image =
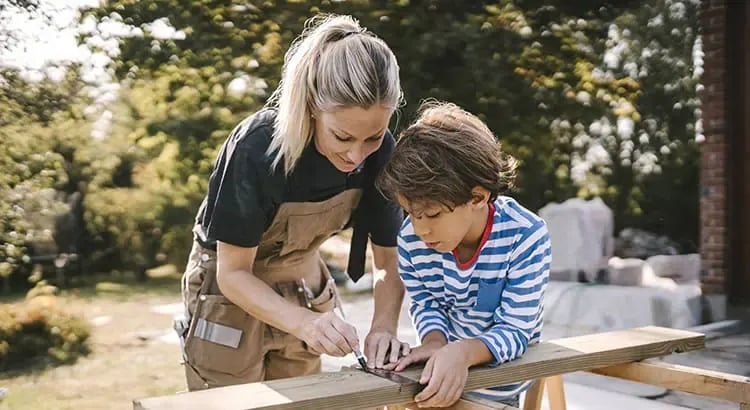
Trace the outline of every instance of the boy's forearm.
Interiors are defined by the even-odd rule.
[[[485,343],[478,339],[465,339],[454,343],[460,346],[460,350],[463,354],[463,357],[467,367],[484,364],[495,360],[495,358]]]
[[[422,340],[422,344],[437,343],[441,345],[446,345],[448,342],[445,335],[442,331],[437,330],[433,330],[426,334]]]

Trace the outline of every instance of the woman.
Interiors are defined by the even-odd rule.
[[[375,367],[394,360],[409,347],[396,340],[397,323],[404,292],[397,270],[396,236],[403,217],[399,206],[385,199],[374,187],[374,178],[389,158],[395,142],[387,128],[391,117],[402,101],[397,62],[389,47],[348,16],[330,16],[314,21],[286,53],[281,83],[265,108],[247,118],[235,128],[223,146],[209,181],[209,191],[199,210],[194,231],[195,239],[183,281],[183,296],[189,318],[184,336],[184,360],[189,390],[320,373],[320,353],[343,357],[361,345],[354,327],[334,312],[338,300],[335,285],[319,254],[319,245],[333,234],[353,225],[356,238],[371,239],[376,274],[374,294],[375,312],[364,350]],[[357,261],[350,261],[350,273],[361,270]],[[362,250],[355,246],[352,253],[362,255]]]

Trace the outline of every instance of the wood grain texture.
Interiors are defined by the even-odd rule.
[[[387,406],[382,409],[384,410],[520,410],[520,409],[500,403],[490,401],[477,398],[462,397],[457,403],[447,408],[421,408],[412,403],[404,405]]]
[[[750,403],[750,378],[738,375],[649,360],[642,362],[625,364],[591,370],[594,373],[654,385],[674,390],[731,401],[737,403]]]
[[[213,389],[134,401],[134,408],[143,410],[192,409],[212,410],[269,409],[369,409],[380,406],[410,403],[423,386],[416,383],[400,385],[379,377],[354,370],[217,388]],[[650,326],[639,328],[547,341],[531,347],[523,357],[495,368],[477,367],[470,369],[466,391],[529,380],[576,371],[587,370],[667,355],[672,353],[701,349],[704,345],[704,336],[698,333],[659,327]],[[413,380],[418,380],[422,368],[414,368],[400,373]]]

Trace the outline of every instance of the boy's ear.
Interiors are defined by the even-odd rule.
[[[472,198],[470,202],[471,205],[479,207],[484,206],[489,200],[490,196],[490,192],[485,188],[480,186],[477,186],[472,189]]]

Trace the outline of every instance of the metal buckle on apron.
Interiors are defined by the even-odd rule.
[[[185,345],[185,337],[187,333],[189,326],[189,320],[184,317],[184,315],[180,315],[173,318],[173,327],[177,334],[180,342],[181,353],[183,362],[186,360]]]
[[[194,337],[236,349],[239,345],[243,331],[232,327],[198,318],[197,321],[194,333]]]
[[[305,304],[309,310],[312,306],[311,302],[315,297],[311,289],[307,286],[304,278],[299,280],[298,288],[298,292],[303,295]]]

